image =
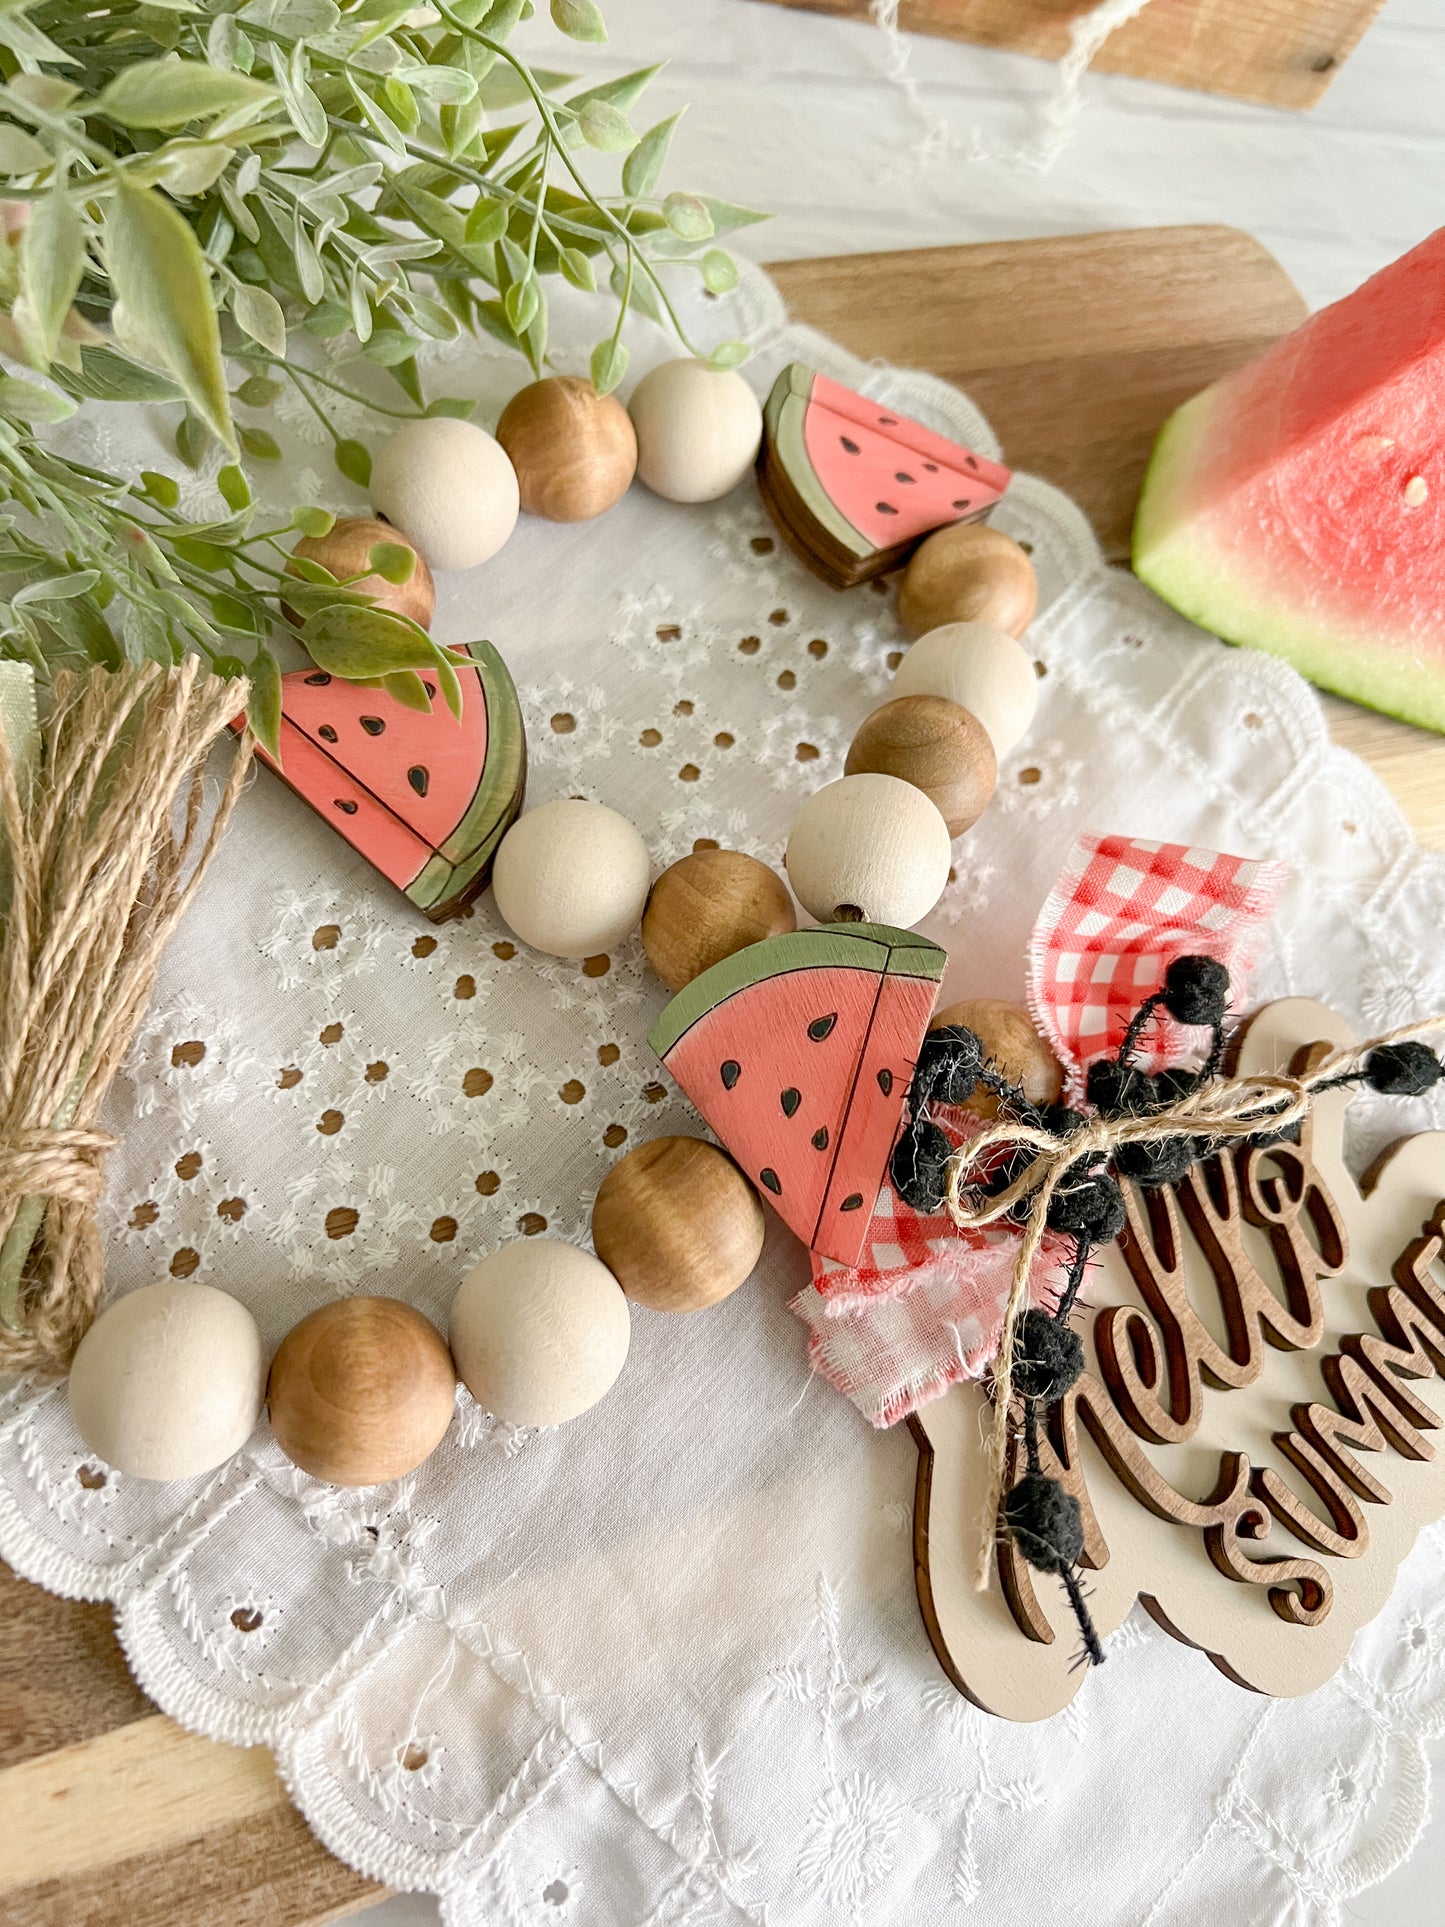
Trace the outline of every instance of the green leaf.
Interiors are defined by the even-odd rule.
[[[402,706],[426,714],[431,713],[432,703],[426,685],[415,671],[403,671],[386,676],[383,680],[386,691]]]
[[[371,457],[365,446],[356,440],[344,439],[335,443],[334,456],[337,467],[346,478],[362,489],[369,487],[371,476]]]
[[[49,603],[66,601],[89,593],[101,580],[100,571],[88,569],[57,577],[46,578],[24,585],[10,598],[14,606],[18,607],[33,603]]]
[[[47,74],[31,72],[20,72],[11,76],[6,84],[10,94],[22,101],[51,113],[60,113],[77,97],[81,90],[76,84]]]
[[[601,43],[607,40],[606,26],[600,10],[593,0],[549,0],[552,22],[565,34],[580,41]]]
[[[200,62],[165,58],[130,62],[119,71],[94,101],[90,110],[132,129],[162,129],[260,104],[274,97],[275,89],[234,71],[223,70]]]
[[[428,417],[447,417],[462,420],[470,420],[479,403],[473,399],[450,397],[439,397],[427,403],[425,412]]]
[[[702,279],[709,292],[720,295],[731,291],[738,285],[738,269],[731,256],[721,249],[714,248],[709,250],[702,256],[701,267]]]
[[[405,135],[415,133],[420,124],[420,114],[410,89],[399,80],[394,71],[384,81],[382,91],[390,115]]]
[[[540,294],[534,277],[530,276],[515,282],[508,289],[504,298],[504,307],[510,324],[519,336],[525,333],[537,313],[540,302]]]
[[[0,413],[36,425],[52,424],[68,418],[76,413],[76,403],[66,395],[14,377],[0,376]]]
[[[254,427],[245,427],[240,430],[240,438],[243,449],[257,460],[276,461],[281,459],[281,450],[275,439],[265,430]]]
[[[465,242],[470,246],[481,247],[493,244],[506,233],[510,211],[505,204],[480,198],[467,215],[463,232]]]
[[[415,571],[418,553],[407,544],[387,541],[372,544],[368,554],[369,570],[395,586],[401,586],[410,580]]]
[[[249,407],[266,408],[272,407],[283,391],[281,384],[259,374],[246,377],[237,392],[237,398]]]
[[[51,166],[53,158],[49,151],[31,135],[10,123],[0,123],[0,175],[9,176],[26,175],[41,171]]]
[[[325,145],[329,132],[326,114],[319,98],[309,84],[309,64],[305,45],[298,39],[286,63],[282,63],[273,55],[273,70],[292,123],[301,139],[309,145],[320,147]]]
[[[653,126],[641,138],[624,163],[622,176],[624,194],[633,199],[645,199],[653,193],[659,179],[674,132],[681,115],[681,110]]]
[[[350,679],[384,676],[408,669],[435,669],[437,651],[427,635],[414,624],[388,610],[337,603],[308,616],[301,629],[302,641],[320,669]]]
[[[691,242],[700,241],[711,237],[714,232],[712,219],[704,202],[698,196],[673,191],[664,198],[663,214],[669,228],[680,237]]]
[[[374,100],[348,75],[348,85],[352,96],[370,130],[390,151],[402,159],[407,159],[405,141],[401,131]]]
[[[703,195],[698,197],[706,209],[713,223],[713,232],[719,234],[772,219],[772,214],[758,211]]]
[[[560,257],[560,269],[563,276],[569,283],[585,292],[595,292],[596,281],[591,262],[586,255],[575,249],[568,248],[562,250]]]
[[[173,401],[180,398],[179,388],[168,379],[104,347],[82,347],[80,354],[80,368],[76,370],[55,366],[51,376],[77,398],[110,401],[124,400]]]
[[[194,415],[188,411],[183,417],[176,430],[174,440],[178,454],[187,467],[198,470],[206,452],[208,437],[204,424]]]
[[[186,197],[202,194],[219,179],[235,156],[235,149],[225,143],[178,141],[168,144],[127,169],[127,176],[134,183],[163,186],[171,195]]]
[[[252,506],[252,494],[246,476],[240,467],[234,464],[227,464],[220,469],[217,478],[217,487],[228,507],[235,513]]]
[[[714,370],[724,371],[735,369],[748,359],[752,351],[748,344],[737,340],[724,342],[712,350],[707,357],[707,365]]]
[[[621,111],[607,102],[594,100],[585,104],[578,117],[578,124],[587,143],[599,151],[624,152],[634,147],[638,138],[630,123]]]
[[[443,64],[404,63],[393,70],[391,77],[411,90],[438,104],[461,105],[474,99],[478,92],[477,79],[461,67]]]
[[[80,285],[85,266],[84,232],[81,219],[62,181],[58,181],[49,194],[33,206],[21,238],[18,261],[20,292],[12,313],[30,364],[45,370],[55,354],[62,327]]]
[[[228,572],[234,559],[233,555],[226,549],[197,537],[183,536],[175,539],[172,544],[173,550],[178,559],[194,567],[213,574],[224,574]]]
[[[249,667],[251,689],[247,712],[248,725],[259,743],[277,763],[281,762],[280,733],[282,717],[282,687],[279,663],[270,649],[263,644],[257,651]]]
[[[245,333],[279,359],[284,360],[286,353],[286,323],[280,304],[268,290],[240,281],[232,291],[232,310],[236,320]]]
[[[605,81],[568,97],[565,105],[576,113],[588,100],[597,99],[606,101],[626,113],[630,111],[646,88],[661,71],[666,63],[660,63]]]
[[[141,479],[144,494],[163,508],[172,509],[177,506],[179,499],[179,486],[173,477],[156,471],[141,470]]]
[[[247,603],[231,593],[223,591],[208,597],[208,609],[217,626],[228,633],[257,637],[264,632],[256,611]]]
[[[292,512],[289,524],[305,536],[315,540],[321,539],[330,533],[335,524],[336,518],[332,513],[313,505],[298,505]]]
[[[594,349],[590,359],[590,371],[593,383],[599,395],[606,395],[612,392],[625,377],[630,359],[630,351],[624,343],[610,339],[599,343]]]
[[[236,447],[208,266],[189,224],[155,189],[133,189],[121,182],[105,206],[105,255],[120,312],[113,320],[126,347],[176,379],[196,413],[228,448]]]

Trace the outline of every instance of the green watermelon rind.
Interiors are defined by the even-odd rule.
[[[408,898],[426,914],[440,920],[454,913],[486,886],[497,847],[521,809],[524,798],[527,763],[525,729],[516,687],[502,658],[489,641],[475,641],[456,653],[476,666],[487,711],[487,749],[477,786],[461,819],[407,889]]]
[[[689,982],[663,1009],[648,1034],[648,1043],[662,1061],[692,1026],[730,998],[759,983],[798,970],[841,967],[861,970],[876,975],[913,976],[939,983],[947,963],[947,954],[927,939],[895,927],[860,922],[816,926],[766,939],[737,951]]]
[[[1178,505],[1211,432],[1214,390],[1207,390],[1175,411],[1158,434],[1143,481],[1133,527],[1131,560],[1135,575],[1174,609],[1224,642],[1282,658],[1315,684],[1376,711],[1445,733],[1445,667],[1432,667],[1417,654],[1394,647],[1379,631],[1328,625],[1270,597],[1266,585],[1249,583],[1239,562],[1247,553],[1242,543],[1233,554],[1222,554],[1217,541],[1191,533],[1191,518]]]
[[[774,458],[786,471],[797,494],[804,501],[817,523],[845,550],[862,561],[875,554],[875,544],[842,515],[816,473],[806,449],[804,423],[811,396],[812,372],[795,363],[786,368],[775,382],[764,409],[766,433],[764,452],[770,447]]]

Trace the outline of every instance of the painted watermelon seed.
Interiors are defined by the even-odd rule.
[[[862,1194],[854,1192],[843,1200],[839,1208],[841,1212],[849,1212],[859,1209],[863,1202]]]
[[[965,461],[967,466],[973,469],[977,470],[978,464],[976,457],[971,453],[965,452]]]
[[[970,503],[967,498],[954,500],[950,506],[958,510],[965,511],[970,507]]]
[[[730,1059],[723,1062],[720,1067],[720,1078],[726,1090],[732,1090],[738,1082],[741,1072],[741,1065],[735,1060]]]
[[[807,1033],[810,1039],[815,1042],[823,1041],[829,1036],[837,1022],[837,1013],[833,1012],[813,1020],[807,1027]]]
[[[829,1141],[829,1135],[827,1127],[820,1127],[812,1136],[811,1143],[816,1150],[823,1151],[827,1149]]]
[[[882,1093],[886,1096],[890,1095],[893,1087],[893,1076],[890,1068],[884,1067],[877,1072],[877,1082]]]
[[[899,512],[896,506],[884,501],[880,501],[875,504],[876,511],[881,514],[895,515]]]
[[[424,766],[417,765],[410,768],[407,773],[408,782],[417,795],[423,797],[427,794],[429,783],[429,773]]]
[[[845,435],[839,437],[840,443],[845,452],[854,455],[859,454],[859,446]]]
[[[359,718],[362,729],[369,735],[376,737],[383,734],[386,726],[383,719],[372,716],[363,716]]]
[[[340,799],[334,799],[334,806],[347,815],[356,815],[358,808],[357,804],[354,800]]]
[[[434,700],[437,692],[434,684],[423,679],[423,686],[428,696],[428,698]]]
[[[895,474],[895,478],[898,482],[911,485],[915,482],[915,478],[906,472],[898,470]]]
[[[930,462],[925,462],[923,466],[926,473],[938,473],[938,465]]]
[[[329,686],[332,680],[331,674],[325,672],[318,671],[306,676],[304,680],[307,685],[320,687]]]
[[[760,1182],[771,1192],[775,1195],[781,1195],[782,1191],[781,1183],[775,1171],[770,1167],[764,1167],[760,1173]]]
[[[801,1104],[801,1093],[796,1087],[789,1087],[781,1092],[780,1097],[781,1106],[785,1116],[790,1118],[795,1115]]]
[[[338,743],[338,734],[334,727],[323,724],[318,728],[318,733],[323,740],[332,744]]]
[[[896,418],[894,418],[884,415],[880,415],[878,419],[880,426],[890,428],[898,425]]]

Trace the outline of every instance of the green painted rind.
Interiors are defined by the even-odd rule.
[[[946,954],[926,939],[895,927],[861,923],[816,926],[767,939],[739,950],[695,978],[666,1005],[649,1032],[648,1043],[662,1059],[694,1023],[734,995],[758,983],[792,971],[829,967],[855,968],[881,975],[910,975],[940,982],[947,960]]]
[[[1213,431],[1217,388],[1205,391],[1175,412],[1161,430],[1146,471],[1133,528],[1131,561],[1136,575],[1173,608],[1221,640],[1282,658],[1316,685],[1397,718],[1445,734],[1445,663],[1433,663],[1397,644],[1384,632],[1303,612],[1289,594],[1251,577],[1245,545],[1227,548],[1191,512],[1186,496]]]
[[[795,492],[816,522],[845,550],[862,560],[875,554],[875,544],[842,516],[818,477],[805,447],[804,420],[811,393],[812,373],[798,364],[791,364],[775,381],[764,414],[773,463],[785,470]],[[800,391],[797,382],[800,377],[805,384]]]
[[[478,785],[463,817],[440,847],[439,855],[470,872],[475,868],[477,854],[488,845],[493,849],[522,806],[526,775],[526,742],[522,714],[515,686],[504,661],[489,641],[479,641],[466,645],[464,654],[476,665],[487,712],[487,751]]]

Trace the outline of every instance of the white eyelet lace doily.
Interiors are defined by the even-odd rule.
[[[914,1598],[909,1536],[915,1453],[906,1429],[879,1435],[805,1367],[806,1332],[785,1307],[808,1273],[803,1250],[774,1225],[756,1278],[721,1307],[686,1318],[634,1310],[632,1355],[613,1395],[569,1428],[532,1434],[495,1423],[464,1395],[444,1445],[411,1479],[365,1492],[332,1490],[295,1471],[262,1428],[230,1465],[194,1485],[140,1485],[93,1466],[69,1424],[63,1392],[15,1388],[0,1412],[0,1548],[18,1571],[61,1593],[113,1599],[132,1668],[162,1709],[218,1740],[271,1746],[300,1809],[330,1848],[379,1881],[439,1892],[449,1927],[746,1920],[761,1923],[1065,1922],[1329,1921],[1409,1853],[1429,1809],[1428,1743],[1445,1728],[1445,1533],[1427,1532],[1338,1680],[1306,1701],[1271,1704],[1238,1689],[1135,1612],[1068,1713],[1033,1729],[988,1720],[958,1698],[933,1661]],[[580,966],[514,947],[487,897],[469,919],[434,930],[278,782],[259,773],[165,962],[153,1006],[104,1122],[120,1134],[104,1209],[114,1287],[190,1275],[243,1296],[272,1345],[303,1312],[343,1292],[406,1297],[444,1326],[451,1292],[476,1256],[528,1232],[586,1242],[592,1195],[624,1145],[697,1126],[643,1041],[664,996],[635,942]],[[1043,608],[1028,640],[1041,672],[1041,707],[926,930],[952,952],[946,994],[1021,995],[1025,935],[1076,831],[1087,826],[1287,859],[1293,869],[1256,990],[1313,994],[1375,1029],[1444,1005],[1445,858],[1421,853],[1377,779],[1329,741],[1314,694],[1286,666],[1212,642],[1101,561],[1081,514],[1059,492],[1021,476],[995,519],[1033,547]],[[778,862],[799,800],[833,776],[902,645],[888,593],[824,589],[782,549],[750,483],[716,507],[681,509],[637,489],[598,525],[527,523],[492,566],[441,582],[438,637],[494,640],[520,685],[531,746],[530,802],[595,795],[638,823],[660,868],[707,838]],[[788,358],[811,362],[993,455],[995,438],[965,398],[929,377],[863,365],[786,317],[771,283],[751,270],[737,298],[688,310],[704,339],[746,333],[760,390]],[[284,498],[354,507],[301,407],[286,407]],[[482,395],[488,421],[518,381],[517,364],[469,343],[433,363],[432,387]],[[102,459],[163,467],[165,432],[102,409],[81,430]],[[1431,1121],[1427,1108],[1358,1102],[1360,1150]],[[558,319],[560,367],[581,369],[597,323],[575,308]],[[1101,1846],[1101,1821],[1128,1814],[1127,1843]],[[652,332],[637,366],[670,352]]]

